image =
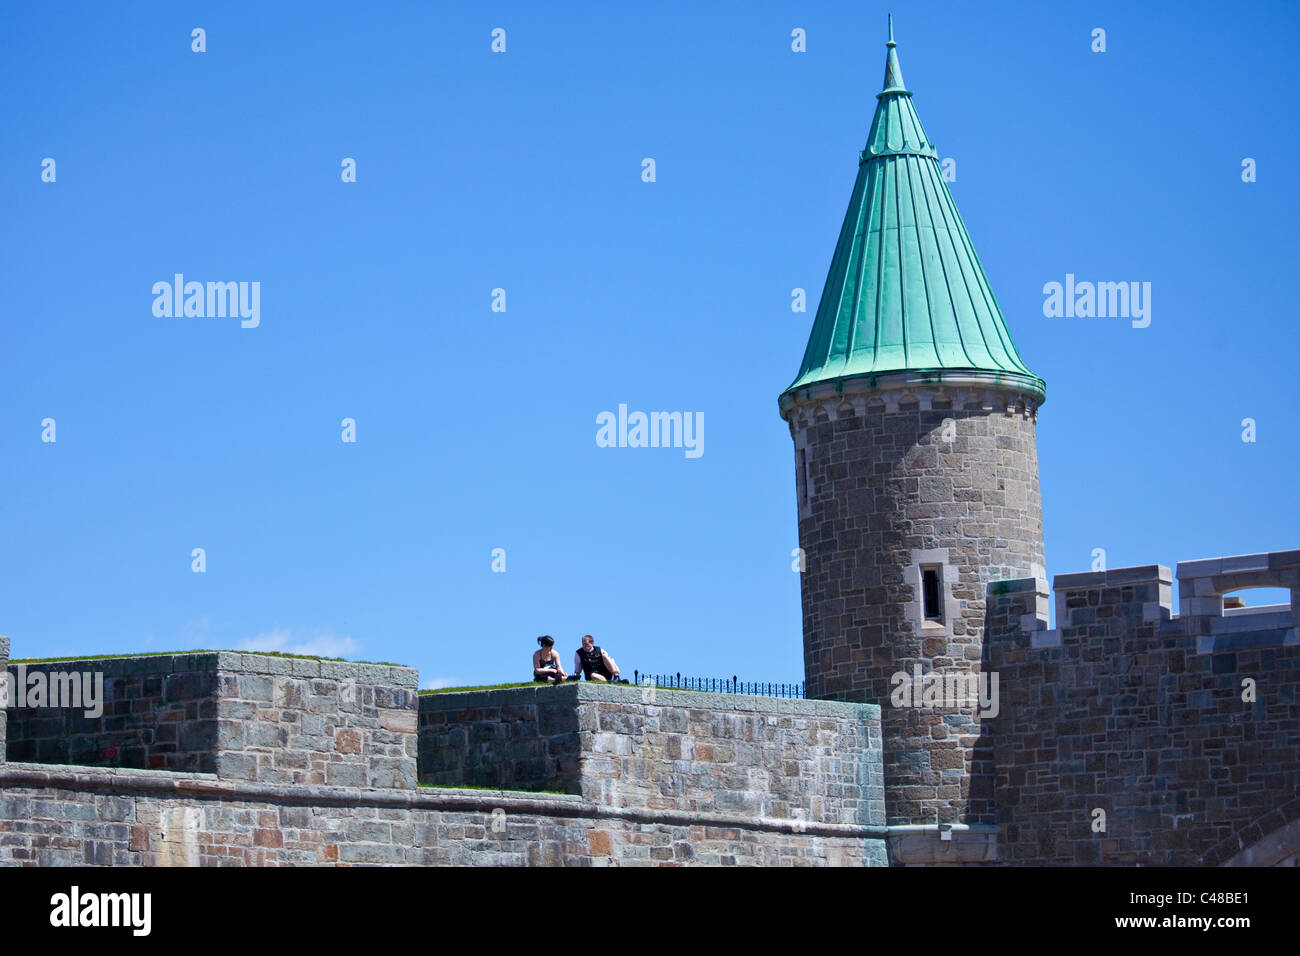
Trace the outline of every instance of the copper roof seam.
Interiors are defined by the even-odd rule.
[[[933,306],[931,301],[925,266],[925,259],[922,238],[921,218],[917,207],[915,190],[912,194],[913,205],[914,225],[917,235],[917,248],[921,274],[921,285],[925,300],[926,312],[930,326],[930,340],[933,344],[933,349],[936,362],[941,366],[945,365],[939,346],[938,337],[934,322]],[[924,181],[924,165],[918,162],[918,179]]]
[[[929,197],[932,190],[931,182],[933,175],[930,165],[922,164],[920,178],[921,190],[925,198],[924,206],[929,225],[929,240],[939,267],[944,289],[948,291],[947,305],[952,325],[957,334],[959,348],[968,365],[973,365],[967,353],[959,322],[951,307],[951,292],[945,263],[939,245],[937,235],[938,231],[934,221],[932,205]],[[940,355],[937,332],[935,336],[936,356]],[[931,303],[931,326],[934,330],[934,311]],[[931,302],[929,284],[926,285],[927,302]],[[947,363],[941,359],[941,365],[948,367]]]
[[[904,363],[908,368],[912,364],[909,349],[906,269],[905,236],[902,208],[902,191],[897,182],[901,177],[906,160],[899,158],[892,165],[894,169],[895,188],[896,242],[897,246],[899,286],[899,313]]]
[[[970,368],[978,367],[970,354],[962,328],[960,317],[957,312],[952,280],[948,264],[944,256],[940,238],[940,232],[934,219],[934,211],[935,203],[927,201],[927,209],[932,223],[935,239],[935,246],[943,273],[945,287],[948,292],[948,302],[952,311],[953,323],[956,329],[963,354]],[[932,180],[929,185],[931,190],[937,190]],[[949,233],[945,219],[945,225],[943,231],[945,235]]]
[[[883,284],[884,260],[884,253],[883,248],[886,237],[885,228],[885,211],[886,207],[885,190],[886,177],[882,174],[880,178],[880,186],[881,196],[878,204],[880,223],[878,233],[880,237],[881,248],[876,257],[877,272],[875,293],[873,353],[871,357],[870,370],[875,371],[880,361],[881,333],[881,303]]]
[[[954,236],[954,224],[959,232],[962,227],[959,221],[955,223],[949,220],[951,197],[946,189],[937,189],[940,208],[945,220],[947,234],[952,245],[954,255],[961,279],[961,287],[969,304],[975,328],[990,363],[1002,369],[989,346],[986,333],[978,311],[977,302],[970,289],[970,278],[966,271],[970,259],[961,255],[957,247],[958,237]],[[969,251],[964,240],[960,251]],[[978,363],[973,363],[973,367],[979,367]],[[943,201],[946,193],[948,202]],[[957,302],[954,297],[954,309]]]
[[[850,259],[850,263],[855,271],[854,294],[850,316],[849,334],[845,351],[844,369],[851,368],[853,352],[856,346],[856,334],[858,323],[858,313],[861,303],[861,284],[863,279],[861,263],[865,261],[870,245],[870,232],[865,220],[863,205],[861,201],[854,217],[855,239],[853,248],[857,253],[856,259]],[[861,195],[864,196],[870,187],[870,176],[868,171],[861,169],[859,177],[861,184]],[[855,195],[860,192],[855,182]]]

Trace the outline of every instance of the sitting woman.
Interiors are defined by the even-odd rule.
[[[533,660],[534,682],[551,683],[560,683],[565,681],[567,677],[560,664],[560,656],[553,650],[554,640],[549,634],[536,638],[541,648],[533,654]]]

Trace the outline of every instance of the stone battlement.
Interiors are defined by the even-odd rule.
[[[1260,861],[1252,847],[1300,817],[1300,765],[1296,758],[1295,728],[1300,725],[1300,646],[1296,642],[1297,598],[1300,594],[1300,551],[1282,552],[1179,563],[1180,615],[1172,614],[1171,571],[1160,565],[1056,576],[1057,628],[1048,630],[1046,584],[1034,578],[1000,582],[990,587],[982,668],[1000,676],[1000,713],[981,724],[991,759],[997,818],[1003,829],[998,855],[1006,863],[1216,865],[1239,856]],[[1290,587],[1292,604],[1223,610],[1223,594],[1248,587]]]
[[[1057,575],[1053,583],[1056,607],[1056,628],[1048,630],[1048,595],[1045,581],[1029,578],[991,583],[990,596],[1020,609],[1017,626],[1002,625],[988,630],[985,640],[1029,637],[1032,647],[1057,647],[1065,636],[1083,640],[1093,633],[1106,633],[1099,621],[1115,616],[1122,606],[1126,620],[1139,604],[1141,622],[1154,625],[1153,636],[1163,638],[1181,635],[1196,638],[1196,653],[1207,653],[1253,643],[1262,646],[1295,645],[1300,639],[1300,549],[1181,562],[1176,566],[1179,585],[1179,614],[1173,614],[1172,588],[1173,574],[1161,564]],[[1224,609],[1224,594],[1251,588],[1283,588],[1291,591],[1290,604]]]

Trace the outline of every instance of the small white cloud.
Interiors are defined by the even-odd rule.
[[[210,615],[202,614],[184,622],[180,629],[178,648],[182,649],[213,648],[213,624]]]
[[[430,690],[440,689],[459,686],[463,683],[460,678],[450,677],[445,677],[441,678],[432,678],[422,683],[421,689]]]
[[[272,630],[241,642],[236,649],[251,651],[266,651],[308,656],[332,658],[345,658],[355,655],[359,650],[360,644],[349,636],[337,636],[330,633],[317,634],[309,637],[297,636],[287,629],[273,628]]]

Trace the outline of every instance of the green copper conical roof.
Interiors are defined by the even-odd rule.
[[[937,382],[960,370],[994,373],[1001,382],[1043,397],[1046,385],[1021,360],[983,269],[945,182],[937,153],[922,126],[902,77],[890,24],[885,77],[851,197],[800,371],[787,393],[811,384],[893,372],[932,372]]]

